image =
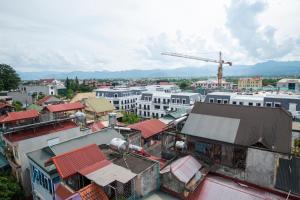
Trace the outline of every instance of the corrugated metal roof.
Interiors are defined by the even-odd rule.
[[[35,118],[39,116],[39,112],[38,112],[35,110],[26,110],[28,111],[11,112],[7,113],[5,117],[1,118],[0,124],[1,123],[14,122],[16,121],[28,119]]]
[[[284,191],[288,192],[290,191],[295,194],[300,195],[300,158],[293,156],[291,160],[290,160],[279,158],[279,165],[277,169],[277,173],[275,187]]]
[[[133,129],[140,130],[143,138],[148,138],[152,136],[156,135],[162,132],[166,126],[166,124],[157,119],[149,119],[151,120],[147,120],[130,125],[128,127]]]
[[[92,123],[90,126],[90,127],[93,133],[94,132],[99,131],[104,128],[105,128],[105,125],[100,121],[99,121]]]
[[[69,140],[65,142],[54,145],[50,147],[53,152],[57,155],[73,150],[74,148],[78,148],[83,147],[87,145],[94,144],[99,145],[97,146],[104,144],[109,144],[112,139],[115,138],[119,138],[124,139],[124,138],[120,133],[113,129],[109,128],[105,129],[102,129],[101,131],[93,133],[79,137]]]
[[[113,105],[106,99],[102,97],[98,98],[89,98],[85,100],[84,99],[85,106],[86,104],[85,110],[92,112],[99,113],[106,112],[110,112],[114,110],[115,109]]]
[[[122,183],[126,183],[134,178],[137,174],[136,174],[125,168],[112,163],[108,165],[93,172],[89,174],[85,175],[88,179],[103,187],[115,181],[121,182]]]
[[[206,137],[205,129],[208,131],[218,124],[220,118],[211,118],[212,120],[205,124],[193,119],[195,115],[207,115],[226,118],[240,119],[236,136],[233,143],[238,145],[249,146],[256,144],[260,142],[268,149],[274,151],[285,153],[290,153],[291,147],[292,117],[288,112],[281,108],[256,107],[254,106],[244,106],[224,104],[202,103],[196,103],[189,118],[188,118],[187,122],[191,119],[191,123],[187,123],[184,125],[183,130],[185,134],[201,137]],[[212,139],[226,142],[230,140],[222,140],[224,139],[228,139],[226,135],[215,138],[210,138]],[[228,121],[228,126],[237,125],[233,120]],[[227,133],[231,128],[229,127],[224,127],[224,129]],[[189,125],[194,127],[190,132]],[[197,128],[203,131],[194,132]],[[223,130],[220,128],[220,134],[223,134]],[[221,122],[225,124],[225,121]]]
[[[216,176],[208,175],[205,179],[197,188],[192,194],[188,196],[187,200],[202,200],[206,199],[211,200],[209,199],[236,200],[234,199],[243,200],[265,200],[269,199],[278,200],[285,200],[285,198],[270,192],[243,184],[239,184],[231,180]]]
[[[109,199],[105,193],[100,187],[93,183],[91,183],[91,184],[79,190],[79,193],[82,200],[109,200]]]
[[[96,93],[94,92],[88,92],[86,93],[78,93],[74,96],[70,102],[73,103],[79,101],[81,101],[85,99],[96,97]]]
[[[68,188],[67,187],[66,185],[62,184],[58,184],[56,189],[55,191],[56,195],[62,199],[66,199],[74,194],[75,193]]]
[[[234,143],[236,137],[240,122],[240,119],[238,119],[223,117],[208,115],[199,114],[191,113],[188,118],[181,132],[190,135],[192,135],[205,138],[222,141],[230,143]]]
[[[68,103],[52,105],[48,105],[45,109],[46,109],[50,112],[64,112],[74,110],[79,110],[84,108],[84,105],[79,102],[74,102],[76,103]]]
[[[185,184],[189,182],[195,175],[200,169],[202,166],[195,158],[189,155],[178,159],[167,166],[163,169],[161,171],[162,174],[168,172],[170,172],[175,176],[181,181],[185,183]]]
[[[106,160],[105,156],[96,144],[92,144],[63,154],[53,157],[52,159],[56,167],[58,172],[63,179],[64,179],[75,174],[81,170],[94,164],[101,161]]]
[[[65,122],[61,122],[58,124],[54,124],[46,125],[30,129],[17,131],[11,134],[7,134],[3,135],[4,138],[11,142],[15,142],[32,138],[38,137],[44,135],[45,135],[70,129],[78,127],[74,122],[70,121],[63,121]]]

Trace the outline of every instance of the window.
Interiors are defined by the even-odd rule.
[[[272,102],[266,102],[266,107],[272,107]]]
[[[176,103],[179,104],[180,103],[180,99],[178,98]]]
[[[253,103],[251,102],[248,103],[249,106],[253,106]]]
[[[147,112],[147,116],[149,117],[150,116],[150,112]]]
[[[223,102],[223,104],[228,104],[228,100],[226,99],[224,99]]]
[[[238,103],[235,101],[233,101],[232,104],[235,105]]]
[[[165,114],[161,114],[161,117],[165,116],[163,115]]]
[[[174,99],[176,98],[172,98],[172,103],[175,103],[176,100]]]
[[[261,103],[256,103],[256,106],[261,106]]]
[[[159,105],[155,105],[154,108],[156,109],[160,109],[160,106]]]
[[[150,105],[147,105],[147,109],[150,110]]]
[[[239,102],[239,105],[244,105],[243,102]]]
[[[222,100],[221,99],[217,99],[217,103],[220,104],[222,103]]]
[[[182,103],[185,104],[186,104],[186,99],[182,99]]]
[[[279,102],[274,102],[274,107],[281,107],[281,103]]]
[[[209,98],[209,103],[214,103],[214,98]]]
[[[116,92],[114,95],[114,98],[117,98],[118,96],[118,94]]]

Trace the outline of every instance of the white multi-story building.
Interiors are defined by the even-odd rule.
[[[296,93],[300,94],[300,79],[282,79],[278,81],[277,86],[279,89],[279,90],[283,91],[287,91]]]
[[[217,89],[218,87],[218,80],[200,80],[202,81],[198,81],[194,83],[193,84],[192,86],[196,87],[200,87],[204,89]],[[221,87],[227,89],[231,89],[232,85],[230,82],[225,82],[227,81],[223,79],[221,85]]]
[[[114,106],[116,110],[121,111],[136,112],[136,107],[138,98],[140,98],[142,90],[143,89],[133,88],[104,88],[100,89],[96,89],[96,97],[103,97],[109,100]]]
[[[170,111],[174,111],[178,109],[179,108],[191,109],[193,106],[195,102],[200,101],[200,95],[197,93],[185,93],[181,92],[177,93],[172,93],[147,91],[142,93],[141,97],[138,101],[137,114],[142,117],[145,118],[158,118],[163,117]]]
[[[282,93],[272,92],[247,93],[241,93],[219,92],[213,92],[211,93],[210,93],[206,96],[205,101],[207,103],[230,104],[246,106],[250,106],[271,107],[281,107],[291,112],[294,117],[296,116],[300,116],[300,95],[295,95]]]

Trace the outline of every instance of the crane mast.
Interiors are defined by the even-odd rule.
[[[232,66],[232,62],[225,62],[222,58],[222,53],[220,50],[219,55],[219,60],[212,59],[208,58],[204,58],[195,56],[181,54],[177,53],[167,52],[160,53],[163,55],[178,57],[189,59],[198,60],[208,62],[218,63],[218,70],[217,74],[218,82],[218,86],[220,89],[222,85],[223,71],[223,64],[229,64],[227,65]]]

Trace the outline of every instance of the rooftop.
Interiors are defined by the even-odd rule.
[[[96,93],[94,92],[88,92],[84,93],[78,93],[74,96],[70,102],[72,103],[81,101],[85,99],[96,97]]]
[[[35,110],[26,110],[28,111],[11,112],[10,112],[3,116],[1,116],[0,120],[0,124],[3,123],[8,123],[17,121],[22,120],[31,119],[35,118],[39,116],[39,113]]]
[[[49,111],[50,112],[54,112],[52,113],[59,112],[63,112],[75,110],[79,110],[84,108],[85,106],[79,102],[75,102],[75,103],[56,104],[57,105],[48,105],[45,109]]]
[[[166,126],[166,124],[157,119],[151,119],[147,120],[133,124],[132,124],[127,127],[141,131],[142,137],[144,138],[148,138],[158,134],[162,132]]]
[[[12,142],[16,142],[45,135],[70,129],[78,127],[74,122],[70,121],[65,121],[55,124],[50,124],[38,127],[29,128],[25,130],[21,130],[13,133],[5,134],[3,137],[9,141]]]
[[[219,199],[226,200],[238,199],[241,200],[257,200],[268,199],[285,200],[286,198],[262,189],[252,187],[243,183],[234,182],[230,179],[228,179],[213,175],[207,175],[203,182],[199,185],[197,189],[186,199],[191,200],[214,199]]]
[[[107,99],[103,97],[98,97],[100,98],[89,98],[85,100],[84,101],[86,108],[85,106],[85,110],[92,112],[98,113],[109,112],[113,111],[115,109],[113,105]]]
[[[291,143],[292,121],[292,117],[290,113],[281,108],[257,107],[240,106],[236,105],[224,104],[196,103],[183,128],[182,133],[202,138],[235,144],[245,146],[251,146],[260,143],[266,148],[273,151],[284,153],[290,153]]]
[[[106,158],[99,148],[96,144],[92,144],[90,145],[73,150],[56,156],[52,158],[53,162],[54,163],[56,167],[58,172],[63,179],[68,178],[68,177],[80,172],[80,171],[84,171],[84,173],[87,173],[91,171],[94,171],[95,169],[103,167],[102,162],[106,162]],[[95,166],[96,167],[91,170],[85,170],[86,167],[91,168],[91,166]]]

